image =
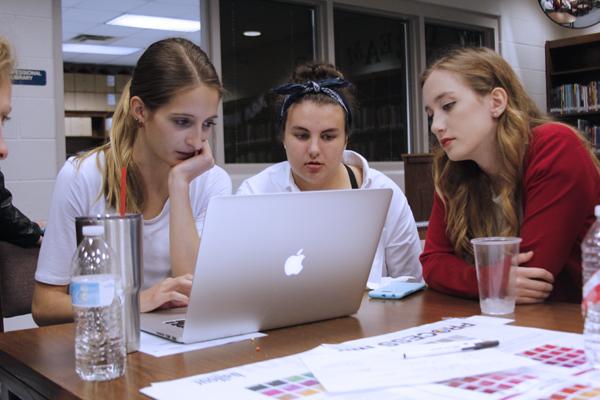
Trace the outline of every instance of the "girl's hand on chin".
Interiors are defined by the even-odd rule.
[[[170,172],[169,180],[183,180],[184,182],[189,184],[192,180],[213,167],[215,163],[209,143],[206,141],[201,149],[193,156],[181,162],[173,167]]]

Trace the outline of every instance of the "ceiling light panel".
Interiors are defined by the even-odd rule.
[[[199,21],[184,19],[149,16],[130,14],[124,14],[107,22],[105,24],[124,26],[136,28],[161,30],[185,32],[192,32],[199,31],[201,27]]]
[[[72,53],[98,54],[117,55],[128,55],[136,52],[140,50],[140,48],[128,47],[113,46],[99,45],[83,44],[79,43],[63,43],[63,52]]]

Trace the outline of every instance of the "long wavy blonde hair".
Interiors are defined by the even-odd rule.
[[[10,74],[14,67],[14,57],[9,42],[5,38],[0,36],[0,84],[4,84],[6,80],[10,80]]]
[[[99,169],[103,172],[103,189],[99,196],[104,195],[108,205],[117,209],[120,199],[120,185],[121,167],[127,167],[126,212],[142,212],[145,203],[144,192],[144,183],[138,167],[133,159],[133,148],[139,129],[138,124],[130,112],[130,99],[134,96],[141,98],[146,108],[152,112],[165,105],[180,91],[202,84],[215,89],[222,93],[223,89],[215,69],[208,57],[199,47],[190,41],[182,38],[169,38],[154,43],[142,54],[135,67],[131,79],[127,84],[115,109],[112,126],[109,135],[109,142],[78,157],[79,162],[94,153],[103,153],[105,158],[104,169],[100,165],[100,158],[97,159]]]
[[[468,260],[472,258],[471,238],[487,236],[519,236],[523,165],[530,141],[532,128],[552,120],[542,113],[528,95],[512,68],[498,53],[486,48],[463,48],[453,50],[433,63],[422,75],[421,81],[422,86],[433,71],[442,70],[457,74],[479,96],[489,95],[494,88],[501,88],[506,91],[508,99],[506,109],[498,119],[496,141],[501,161],[498,175],[492,179],[482,171],[474,161],[451,161],[440,146],[434,147],[433,172],[436,192],[444,204],[446,211],[447,234],[453,245],[456,254]],[[582,135],[578,135],[585,144],[600,173],[600,164],[592,152],[589,144]],[[498,219],[498,205],[501,214]],[[495,195],[497,204],[493,201]]]

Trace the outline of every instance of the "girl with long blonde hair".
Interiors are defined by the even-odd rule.
[[[594,206],[600,203],[600,165],[584,138],[570,126],[552,121],[540,112],[507,62],[494,51],[483,48],[454,50],[431,65],[422,76],[423,96],[432,131],[440,143],[434,153],[434,172],[435,196],[424,249],[421,258],[425,280],[434,289],[451,294],[468,297],[479,296],[470,240],[475,237],[496,236],[518,236],[522,238],[521,253],[517,258],[517,303],[535,303],[548,299],[576,302],[581,301],[581,262],[580,243],[594,219]]]
[[[75,216],[114,213],[120,201],[120,171],[125,166],[127,173],[126,211],[143,213],[143,285],[140,297],[140,306],[142,313],[160,307],[183,306],[187,304],[199,243],[199,236],[208,202],[212,196],[231,193],[231,179],[221,168],[215,166],[208,139],[216,119],[222,88],[214,67],[204,52],[196,45],[186,39],[172,38],[159,41],[148,47],[137,62],[131,79],[115,109],[109,143],[83,155],[67,160],[57,179],[46,234],[39,257],[32,309],[33,317],[39,325],[73,320],[68,286],[71,276],[71,257],[75,250]]]

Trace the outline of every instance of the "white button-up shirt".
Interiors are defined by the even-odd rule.
[[[369,283],[379,283],[382,276],[398,277],[403,276],[410,276],[417,280],[422,280],[422,268],[418,258],[421,251],[420,241],[412,212],[402,191],[391,179],[382,173],[369,167],[366,159],[356,152],[345,150],[343,156],[343,162],[348,165],[356,166],[362,169],[362,184],[360,189],[381,188],[389,188],[393,189],[393,194],[380,241],[374,259],[369,277]],[[289,162],[285,161],[270,166],[258,174],[244,181],[238,189],[237,194],[254,194],[288,192],[296,192],[300,191],[294,181]]]

